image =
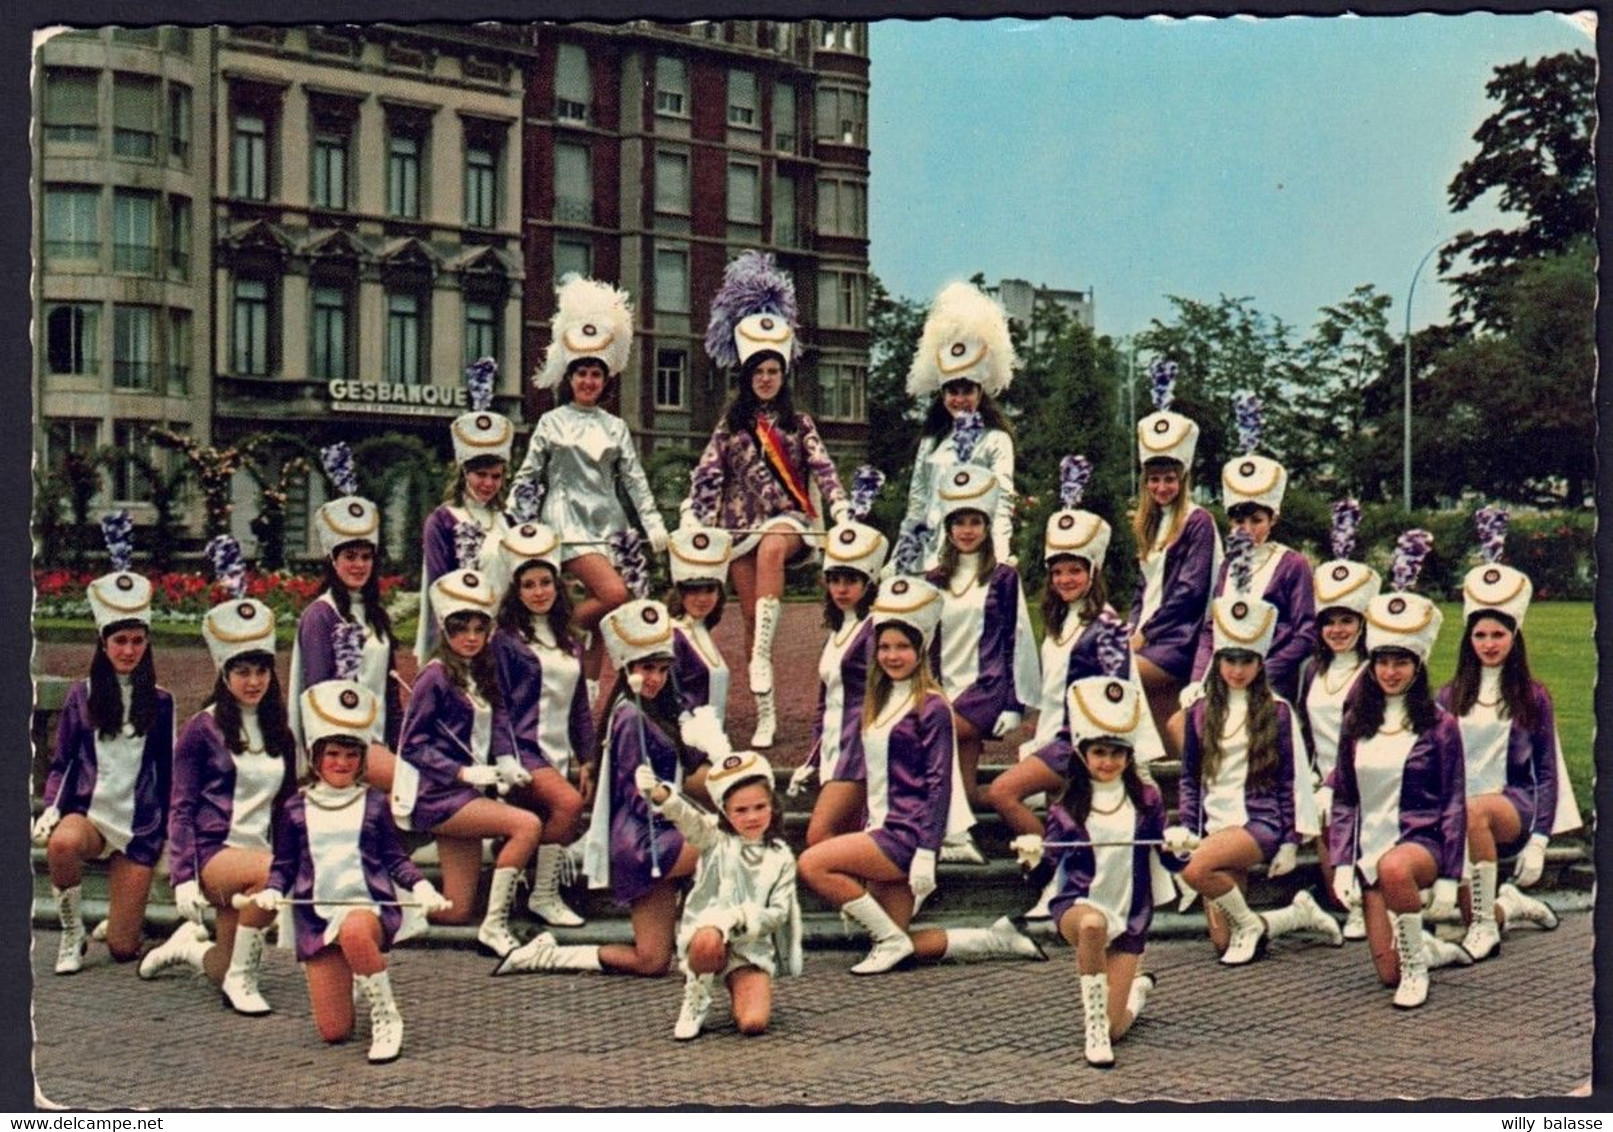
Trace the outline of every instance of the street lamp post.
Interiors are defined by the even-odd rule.
[[[1430,257],[1454,237],[1449,235],[1431,247],[1420,260],[1411,279],[1405,310],[1403,436],[1403,509],[1409,513],[1412,507],[1412,398],[1411,323],[1413,299],[1418,278]]]

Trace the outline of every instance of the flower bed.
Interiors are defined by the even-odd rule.
[[[153,584],[154,621],[199,623],[206,611],[231,596],[223,587],[196,573],[172,572],[148,576]],[[63,569],[35,570],[35,617],[70,620],[91,618],[85,588],[97,574]],[[292,623],[320,591],[321,577],[284,571],[263,573],[247,572],[246,595],[268,604],[282,623]],[[394,574],[380,578],[382,602],[389,602],[405,584],[405,576]]]

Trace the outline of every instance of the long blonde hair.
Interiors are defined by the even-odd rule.
[[[1133,517],[1133,528],[1139,561],[1146,561],[1152,553],[1164,512],[1145,487]],[[1166,548],[1173,544],[1180,535],[1190,507],[1192,482],[1190,469],[1173,459],[1157,458],[1144,463],[1143,470],[1145,480],[1150,464],[1157,465],[1156,470],[1170,470],[1166,465],[1174,465],[1179,474],[1180,490],[1172,506],[1172,522],[1165,541]]]
[[[931,671],[927,651],[917,630],[903,622],[887,620],[876,624],[874,630],[874,644],[876,651],[880,634],[887,628],[899,629],[916,650],[919,662],[913,677],[914,689],[909,710],[916,710],[930,693],[944,693]],[[883,711],[895,684],[876,661],[869,666],[863,708],[863,728],[871,727]]]

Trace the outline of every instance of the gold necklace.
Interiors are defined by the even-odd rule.
[[[972,588],[976,585],[978,579],[975,573],[971,573],[961,589],[953,589],[950,580],[948,583],[948,589],[952,596],[956,598],[960,598]]]
[[[1400,726],[1392,728],[1381,724],[1377,734],[1384,736],[1395,736],[1405,733],[1409,724],[1403,721]]]
[[[696,626],[686,622],[686,637],[710,670],[725,667],[719,651],[714,659],[701,644]],[[712,649],[716,652],[714,643]]]
[[[892,712],[888,706],[884,710],[886,714],[876,716],[873,729],[877,730],[885,728],[906,713],[911,707],[911,689],[907,689],[897,704],[896,710]]]
[[[838,649],[842,649],[850,638],[863,623],[861,619],[853,619],[849,627],[845,629],[843,633],[837,632],[831,635],[833,645]]]
[[[1102,809],[1097,805],[1095,795],[1090,807],[1092,813],[1104,816],[1109,816],[1118,812],[1125,805],[1127,798],[1124,790],[1119,792],[1119,799],[1113,807],[1109,809]]]
[[[313,789],[304,792],[305,801],[324,811],[331,812],[342,810],[363,799],[367,790],[354,790],[346,800],[331,804],[326,804],[315,797]]]
[[[1063,648],[1078,636],[1080,631],[1084,626],[1079,615],[1071,611],[1066,614],[1066,624],[1074,624],[1067,633],[1060,632],[1055,634],[1054,641],[1057,646]]]
[[[1498,706],[1501,702],[1503,698],[1499,693],[1494,700],[1485,700],[1481,697],[1476,696],[1476,705],[1492,708]]]
[[[1335,685],[1330,678],[1332,667],[1322,673],[1322,680],[1325,691],[1331,696],[1337,695],[1350,681],[1360,669],[1362,663],[1358,657],[1355,664],[1345,673],[1344,678]]]
[[[1247,727],[1248,719],[1247,712],[1237,725],[1230,731],[1223,729],[1221,737],[1223,742],[1229,741],[1235,737]]]

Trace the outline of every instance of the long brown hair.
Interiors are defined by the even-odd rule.
[[[213,716],[224,738],[227,749],[236,755],[246,750],[246,736],[242,723],[241,705],[228,688],[227,675],[232,666],[243,663],[256,663],[267,668],[269,676],[268,688],[258,706],[257,713],[266,751],[270,755],[285,759],[291,757],[295,750],[295,740],[289,728],[284,695],[270,654],[254,652],[231,658],[219,673],[207,703],[213,705]]]
[[[1491,619],[1514,634],[1512,647],[1501,667],[1501,701],[1497,715],[1510,719],[1525,731],[1532,731],[1537,722],[1532,687],[1533,683],[1522,630],[1509,615],[1493,610],[1481,610],[1468,617],[1458,651],[1456,672],[1451,683],[1451,712],[1458,717],[1466,716],[1478,701],[1483,666],[1472,644],[1471,635],[1480,619]]]
[[[941,693],[942,689],[931,672],[922,638],[917,630],[903,622],[887,620],[875,625],[873,642],[877,651],[878,638],[887,628],[899,630],[917,652],[918,662],[913,678],[914,689],[910,710],[917,708],[931,692]],[[875,659],[869,664],[863,710],[863,728],[873,725],[885,707],[895,684]]]
[[[679,719],[682,708],[673,667],[657,696],[650,698],[640,698],[644,716],[655,724],[676,749],[678,760],[686,773],[697,767],[703,760],[701,753],[686,747],[682,740]],[[629,697],[630,691],[626,677],[636,661],[632,661],[616,673],[612,687],[598,721],[590,754],[591,765],[598,767],[603,751],[608,724],[618,704]],[[670,664],[673,657],[667,655],[659,657],[645,657],[640,660],[666,659]]]
[[[525,605],[519,594],[521,578],[528,570],[541,567],[549,571],[554,581],[556,594],[554,603],[544,618],[559,647],[570,650],[574,642],[570,626],[572,611],[569,594],[563,578],[546,561],[528,560],[515,570],[497,611],[497,625],[530,644],[534,638],[533,624],[534,615]]]
[[[949,514],[943,524],[944,532],[936,568],[929,576],[929,580],[942,587],[949,584],[958,566],[960,555],[949,536],[952,524],[957,517],[971,512],[984,516],[987,527],[987,532],[979,550],[979,563],[976,573],[976,582],[982,584],[989,580],[997,564],[993,537],[991,531],[991,516],[973,508],[964,508]]]
[[[854,606],[857,619],[860,620],[866,617],[878,595],[879,584],[878,580],[869,578],[860,571],[842,567],[832,567],[823,574],[825,584],[824,605],[824,627],[836,632],[843,628],[845,615],[827,592],[827,583],[830,575],[838,572],[852,574],[863,579],[865,586],[863,593]]]
[[[1091,810],[1092,780],[1084,762],[1084,751],[1078,748],[1070,757],[1067,783],[1058,802],[1072,819],[1084,827]],[[1140,811],[1144,804],[1144,784],[1139,774],[1134,748],[1127,747],[1129,754],[1123,771],[1121,780],[1127,796],[1135,808]],[[1117,747],[1126,745],[1114,743]]]
[[[936,393],[926,414],[922,427],[922,435],[942,440],[951,435],[955,427],[955,419],[945,405],[944,387]],[[989,393],[982,388],[978,410],[986,429],[1003,431],[1012,437],[1014,433],[1011,422],[1005,417]]]
[[[1265,665],[1262,659],[1259,670],[1247,689],[1246,727],[1248,738],[1246,788],[1259,790],[1268,786],[1277,766],[1278,750],[1278,724],[1276,707],[1267,680]],[[1206,792],[1218,773],[1223,752],[1221,743],[1229,705],[1229,689],[1220,674],[1216,659],[1212,658],[1210,667],[1204,679],[1206,707],[1201,741],[1200,782]]]
[[[1322,637],[1321,631],[1327,617],[1332,614],[1343,613],[1354,617],[1358,624],[1358,632],[1353,651],[1360,661],[1365,661],[1368,655],[1365,643],[1365,620],[1361,615],[1342,607],[1327,607],[1316,612],[1316,639],[1312,653],[1313,669],[1317,675],[1327,672],[1338,655]]]
[[[380,547],[365,540],[353,540],[335,547],[330,555],[325,558],[322,565],[322,592],[329,592],[333,603],[344,622],[352,622],[352,594],[336,572],[334,560],[336,554],[356,542],[371,546],[373,551],[372,568],[369,577],[359,591],[359,596],[364,608],[365,620],[378,638],[390,642],[393,638],[391,622],[380,593],[381,557]]]
[[[682,618],[686,615],[683,603],[684,588],[688,586],[697,587],[713,587],[718,597],[712,611],[701,621],[708,630],[714,630],[721,621],[726,605],[726,588],[715,580],[703,581],[675,583],[667,594],[666,603],[669,613],[675,618]]]
[[[1155,458],[1143,463],[1144,478],[1152,464],[1154,471],[1167,471],[1174,467],[1179,472],[1180,491],[1172,505],[1172,524],[1165,541],[1166,550],[1179,538],[1189,510],[1192,484],[1191,470],[1176,460],[1168,458]],[[1138,551],[1139,561],[1145,561],[1152,553],[1164,512],[1144,487],[1133,517],[1133,531]]]
[[[1079,601],[1081,618],[1089,624],[1097,619],[1108,605],[1107,585],[1101,567],[1094,567],[1090,560],[1081,555],[1059,554],[1047,561],[1047,576],[1042,603],[1043,621],[1046,633],[1055,636],[1061,633],[1070,605],[1058,596],[1051,582],[1051,568],[1062,559],[1069,558],[1087,562],[1090,582],[1087,592]]]
[[[453,652],[448,638],[468,624],[464,619],[479,617],[487,618],[486,614],[473,611],[461,611],[452,614],[444,621],[442,633],[431,657],[442,664],[455,688],[468,693],[474,691],[492,707],[501,707],[503,702],[498,685],[496,663],[491,646],[491,638],[477,654],[468,660]],[[489,617],[489,634],[493,625]]]
[[[1377,679],[1370,671],[1359,683],[1346,709],[1340,740],[1347,738],[1357,741],[1375,736],[1384,724],[1386,697]],[[1414,734],[1420,737],[1437,725],[1439,710],[1431,695],[1426,663],[1403,649],[1381,649],[1377,652],[1402,652],[1413,656],[1417,663],[1417,672],[1404,697],[1408,723]],[[1368,654],[1370,664],[1376,654]]]
[[[448,477],[442,502],[454,506],[465,506],[467,493],[466,472],[487,470],[496,464],[504,464],[508,471],[508,462],[504,457],[493,455],[476,456],[462,464],[455,464]],[[511,485],[508,473],[498,491],[486,506],[496,513],[504,510],[506,497]]]
[[[133,628],[145,629],[147,636],[147,646],[139,663],[131,675],[131,695],[128,721],[137,735],[147,734],[156,721],[158,709],[154,660],[149,627],[135,619],[111,623],[100,633],[90,667],[87,708],[92,725],[102,737],[111,738],[119,734],[125,722],[123,700],[115,670],[105,649],[105,641],[111,634]]]

